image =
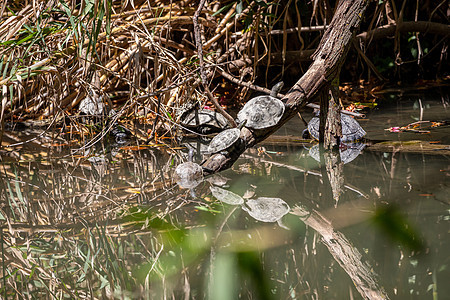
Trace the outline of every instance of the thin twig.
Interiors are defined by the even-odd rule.
[[[194,28],[194,33],[199,60],[200,74],[201,81],[207,96],[212,103],[215,107],[228,121],[233,127],[237,126],[233,118],[223,109],[210,91],[207,82],[207,77],[204,64],[202,43],[201,38],[201,31],[200,27],[198,23],[198,19],[201,12],[206,1],[207,0],[201,0],[197,10],[196,11],[193,18]]]
[[[235,78],[226,72],[222,70],[221,71],[221,75],[232,82],[238,84],[238,85],[246,87],[253,90],[268,94],[272,93],[269,89],[262,87],[256,85],[248,82],[244,82]],[[353,112],[345,110],[340,111],[344,114],[362,118],[365,118],[365,115],[361,113]],[[316,109],[320,109],[320,106],[316,104],[310,103],[309,102],[306,106],[310,108]],[[277,95],[278,98],[283,98],[287,95],[279,93]]]
[[[160,112],[161,100],[161,99],[158,95],[158,102],[156,114],[155,119],[153,125],[151,134],[148,140],[151,140],[155,138],[156,134],[156,128],[159,118]]]

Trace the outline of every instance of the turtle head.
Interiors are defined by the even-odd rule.
[[[191,162],[193,161],[194,151],[191,147],[189,150],[188,157],[188,161]]]
[[[279,93],[284,85],[284,82],[282,81],[274,85],[271,91],[270,96],[274,97],[276,98],[278,93]]]

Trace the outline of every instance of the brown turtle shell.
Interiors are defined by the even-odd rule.
[[[240,134],[240,130],[237,128],[231,128],[233,129],[228,129],[221,132],[214,137],[211,141],[208,147],[208,152],[212,153],[216,153],[227,149],[231,147],[236,143],[239,138]]]

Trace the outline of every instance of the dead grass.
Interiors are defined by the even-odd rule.
[[[193,18],[197,5],[190,1],[165,2],[161,1],[132,1],[128,2],[112,1],[112,8],[109,1],[82,2],[78,7],[75,2],[45,1],[31,4],[7,3],[0,20],[0,85],[2,89],[2,104],[1,117],[2,123],[35,119],[48,119],[58,114],[66,117],[76,114],[78,104],[91,91],[103,97],[105,104],[119,112],[121,116],[132,117],[136,122],[151,124],[158,113],[159,124],[152,129],[170,133],[182,107],[188,103],[197,102],[203,107],[208,100],[200,86],[199,65],[193,30]],[[243,8],[238,2],[224,3],[213,2],[206,5],[200,14],[199,21],[207,79],[209,84],[215,81],[218,88],[212,88],[215,97],[219,98],[224,107],[235,104],[234,99],[243,97],[247,92],[247,88],[231,91],[219,77],[226,76],[236,81],[255,82],[255,70],[260,62],[269,59],[273,43],[268,32],[280,19],[284,13],[278,5],[253,2]]]

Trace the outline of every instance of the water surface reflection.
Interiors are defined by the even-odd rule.
[[[262,149],[250,149],[228,170],[207,178],[191,191],[177,186],[173,179],[175,167],[186,160],[186,151],[167,151],[159,146],[135,148],[126,146],[113,153],[105,145],[103,154],[89,157],[68,155],[54,150],[50,155],[26,149],[2,152],[0,178],[3,275],[2,295],[26,297],[120,298],[231,299],[242,298],[275,299],[331,299],[366,298],[421,299],[448,295],[450,291],[446,283],[450,249],[448,241],[450,158],[437,151],[428,154],[399,151],[370,151],[355,147],[359,155],[352,155],[348,161],[340,154],[317,154],[291,141],[284,144],[267,142]],[[386,114],[369,114],[370,123],[365,126],[369,138],[403,138],[402,134],[388,135],[385,120],[394,120],[388,109]],[[431,101],[430,107],[436,107],[442,116],[442,106]],[[414,106],[407,106],[404,115],[414,113]],[[448,133],[448,129],[440,128],[438,138]]]

